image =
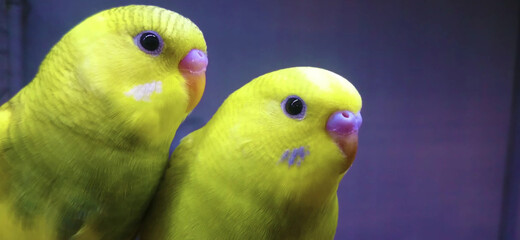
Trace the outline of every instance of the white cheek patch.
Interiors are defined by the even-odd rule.
[[[152,81],[154,82],[138,85],[133,88],[125,93],[126,96],[133,96],[136,101],[144,101],[149,102],[150,100],[150,96],[155,93],[161,93],[162,91],[162,82],[160,81]]]

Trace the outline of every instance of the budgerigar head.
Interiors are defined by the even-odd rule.
[[[205,86],[205,74],[207,63],[206,44],[202,33],[196,25],[188,19],[174,12],[154,6],[131,5],[106,10],[89,17],[67,33],[46,58],[38,74],[43,78],[52,79],[52,77],[43,77],[46,71],[55,71],[63,81],[59,82],[61,90],[71,92],[70,95],[76,95],[100,102],[110,111],[111,117],[125,123],[129,130],[153,139],[163,138],[165,133],[175,129],[200,100]]]
[[[295,198],[304,201],[310,201],[328,197],[336,191],[340,180],[351,165],[356,155],[358,140],[358,133],[362,120],[360,112],[362,104],[361,98],[355,87],[344,78],[332,72],[322,69],[310,67],[296,67],[276,71],[260,76],[230,95],[215,115],[199,134],[206,139],[204,144],[215,150],[207,158],[215,173],[234,182],[248,186],[246,189],[257,189],[260,195],[264,192],[276,192],[280,197]]]

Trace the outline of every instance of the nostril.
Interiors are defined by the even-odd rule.
[[[348,118],[350,117],[350,112],[346,111],[343,111],[342,114],[343,117]]]

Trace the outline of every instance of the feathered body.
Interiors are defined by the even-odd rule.
[[[326,128],[330,115],[339,110],[348,110],[360,118],[361,98],[353,85],[338,75],[322,69],[307,67],[298,67],[276,71],[257,78],[229,96],[212,118],[205,126],[184,138],[171,157],[171,161],[145,222],[142,233],[142,240],[158,239],[332,239],[335,233],[338,215],[337,186],[354,159],[357,147],[357,129],[340,138],[344,140],[340,145]],[[287,104],[288,99],[298,99],[305,102],[299,112]]]
[[[103,11],[87,19],[68,32],[51,50],[42,63],[34,80],[0,108],[0,239],[129,239],[133,236],[161,176],[168,156],[168,148],[177,128],[191,110],[188,105],[196,100],[190,98],[190,92],[183,75],[177,65],[192,48],[206,51],[205,42],[201,32],[191,21],[173,12],[158,7],[133,5]],[[147,30],[158,32],[164,41],[161,54],[151,55],[139,49],[135,40],[136,35]],[[130,94],[136,88],[141,90],[139,96]]]

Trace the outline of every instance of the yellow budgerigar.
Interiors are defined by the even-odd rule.
[[[198,103],[204,91],[207,60],[205,39],[199,28],[187,18],[168,10],[153,6],[130,5],[106,10],[89,17],[69,31],[51,50],[43,61],[35,78],[9,101],[0,107],[0,239],[12,240],[25,239],[131,239],[155,191],[167,161],[169,146],[179,125]]]
[[[362,103],[360,95],[352,84],[342,77],[327,70],[310,67],[296,67],[276,71],[257,78],[229,96],[210,121],[203,127],[184,138],[171,157],[171,161],[142,229],[141,236],[142,240],[171,239],[303,239],[315,240],[333,239],[337,225],[338,211],[337,189],[342,178],[353,162],[357,151],[358,133],[362,120],[360,112]]]

